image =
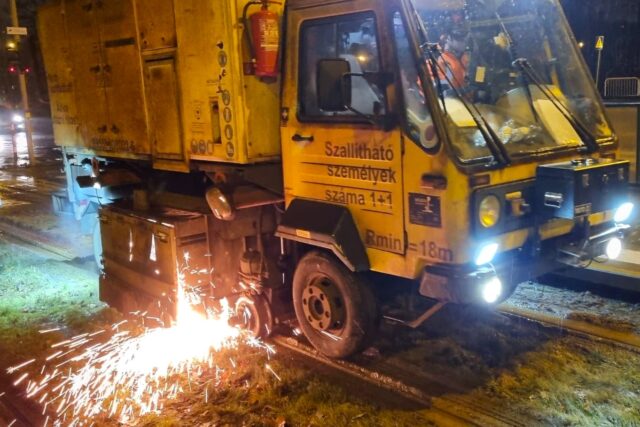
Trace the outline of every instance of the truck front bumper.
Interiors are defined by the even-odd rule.
[[[613,247],[620,245],[629,227],[625,225],[607,224],[606,226],[590,229],[587,236],[579,236],[574,233],[539,243],[531,242],[522,248],[498,255],[494,263],[478,266],[474,264],[454,265],[450,264],[434,265],[425,267],[420,282],[420,294],[440,301],[465,304],[495,304],[507,299],[520,283],[569,266],[576,267],[586,266],[593,258],[607,257]]]

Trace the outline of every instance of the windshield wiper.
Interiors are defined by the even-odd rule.
[[[587,153],[592,153],[598,151],[597,139],[589,130],[575,115],[572,111],[565,107],[559,99],[547,88],[526,58],[519,58],[514,41],[503,20],[499,13],[496,10],[495,14],[502,30],[507,40],[512,61],[513,66],[519,68],[524,76],[535,85],[566,119],[578,133],[583,140],[587,148]],[[526,81],[523,88],[525,92],[535,119],[538,124],[542,124],[535,106],[531,91]]]
[[[503,33],[506,38],[507,42],[508,50],[512,64],[519,56],[517,52],[516,46],[514,41],[504,21],[498,11],[496,11],[495,14]],[[536,111],[533,96],[530,89],[527,81],[523,81],[521,85],[526,96],[529,104],[529,106],[535,121],[537,125],[542,125],[538,112]],[[524,73],[521,73],[521,76],[527,76],[528,81],[528,76]],[[518,79],[518,81],[526,79],[524,78]]]
[[[437,44],[429,43],[427,36],[427,31],[421,18],[416,11],[416,20],[426,42],[422,47],[423,54],[425,51],[438,89],[438,93],[446,114],[446,104],[442,87],[440,80],[438,76],[443,75],[456,96],[462,103],[473,119],[486,142],[488,147],[497,163],[506,166],[511,163],[511,158],[506,148],[499,137],[480,112],[475,105],[468,102],[461,93],[459,89],[455,86],[446,71],[439,65],[434,53],[437,48]],[[443,61],[449,72],[452,71],[447,61]]]
[[[536,72],[526,58],[518,58],[513,63],[514,67],[518,67],[534,84],[556,108],[578,133],[586,146],[586,152],[590,154],[598,151],[599,148],[596,137],[579,119],[576,115],[563,104],[558,98],[542,81]]]

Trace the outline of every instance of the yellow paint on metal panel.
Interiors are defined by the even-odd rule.
[[[278,159],[280,152],[279,127],[279,81],[264,82],[253,76],[244,74],[245,64],[250,62],[244,26],[240,21],[242,10],[246,2],[226,0],[215,4],[195,1],[175,2],[176,23],[178,39],[178,59],[186,146],[191,158],[195,160],[240,163],[251,163]],[[282,12],[282,6],[270,5],[271,10]],[[210,114],[213,107],[219,108],[217,114]],[[213,118],[220,122],[212,123]],[[257,10],[250,9],[250,14]]]
[[[311,234],[309,231],[296,229],[296,236],[307,239],[309,239],[311,238]]]
[[[140,43],[142,51],[150,51],[169,48],[175,48],[177,43],[173,5],[173,0],[136,0],[135,3],[138,28],[140,35]]]
[[[97,15],[100,33],[100,40],[102,51],[104,86],[108,109],[107,132],[102,134],[95,145],[106,151],[127,152],[134,154],[151,155],[151,149],[149,141],[146,108],[146,100],[144,94],[142,61],[140,55],[139,37],[136,24],[133,0],[110,0],[98,8]]]
[[[50,85],[52,77],[73,81],[72,94],[66,97],[77,100],[77,107],[73,106],[60,95],[54,96],[68,113],[58,115],[68,128],[57,126],[58,143],[95,154],[123,158],[149,158],[154,153],[154,167],[173,170],[188,170],[189,154],[193,160],[238,163],[250,163],[279,160],[280,151],[279,128],[279,81],[263,81],[254,76],[244,74],[245,64],[251,62],[244,26],[239,20],[246,1],[225,0],[220,2],[180,1],[114,0],[89,9],[82,1],[64,1],[64,14],[58,12],[62,3],[55,3],[50,12],[43,12],[41,21],[49,40],[61,40],[58,45],[43,43],[48,69],[57,71],[50,74]],[[158,92],[144,73],[155,67],[154,61],[168,61],[177,64],[174,76],[177,89],[174,97],[177,107],[172,99],[166,109],[173,108],[180,117],[166,121],[154,120],[151,116],[160,114],[157,104],[147,106],[149,90],[157,96]],[[66,44],[69,64],[61,64],[58,49]],[[270,9],[282,14],[284,5],[270,5]],[[78,134],[78,138],[68,138],[73,129]],[[258,11],[260,7],[250,9],[250,14]],[[219,101],[214,115],[214,100]],[[64,70],[71,70],[66,77],[62,75]],[[70,128],[69,122],[73,122],[77,129]],[[60,26],[64,16],[67,22]]]
[[[79,121],[76,103],[76,85],[72,65],[71,52],[67,36],[64,10],[60,2],[54,2],[41,7],[38,12],[38,32],[40,36],[40,42],[47,73],[51,112],[54,134],[54,139],[57,145],[73,147],[82,144],[79,132]]]
[[[287,78],[283,106],[289,109],[289,120],[281,130],[286,199],[288,203],[294,198],[304,198],[347,207],[355,220],[361,239],[366,248],[372,270],[404,276],[406,272],[405,258],[406,246],[404,215],[405,194],[403,190],[403,170],[402,137],[399,129],[386,132],[375,126],[334,122],[329,124],[301,122],[297,118],[297,84],[298,80],[297,59],[289,58],[290,69],[285,72]],[[307,17],[321,17],[318,15],[354,12],[352,4],[345,3],[322,9],[313,8],[290,11],[290,25],[286,47],[289,52],[298,52],[299,23]],[[371,1],[360,3],[363,9],[380,9],[380,3]],[[313,137],[313,141],[294,141],[294,135]]]
[[[177,87],[175,79],[175,65],[173,60],[148,62],[146,71],[147,75],[146,81],[149,113],[153,131],[152,136],[154,144],[154,158],[173,160],[179,160],[183,158],[178,112],[177,93]]]

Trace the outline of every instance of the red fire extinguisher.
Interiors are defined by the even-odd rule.
[[[269,10],[269,3],[276,3],[266,0],[259,2],[262,6],[260,11],[250,15],[251,35],[255,58],[255,75],[259,77],[278,77],[278,60],[280,44],[279,17],[275,12]]]

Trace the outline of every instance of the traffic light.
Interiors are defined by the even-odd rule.
[[[10,40],[12,39],[6,41],[6,48],[8,52],[17,52],[18,50],[18,43],[14,40]]]
[[[10,62],[7,68],[8,73],[13,75],[24,74],[30,74],[32,71],[32,67],[28,66],[22,66],[19,62],[13,61],[11,62]]]

